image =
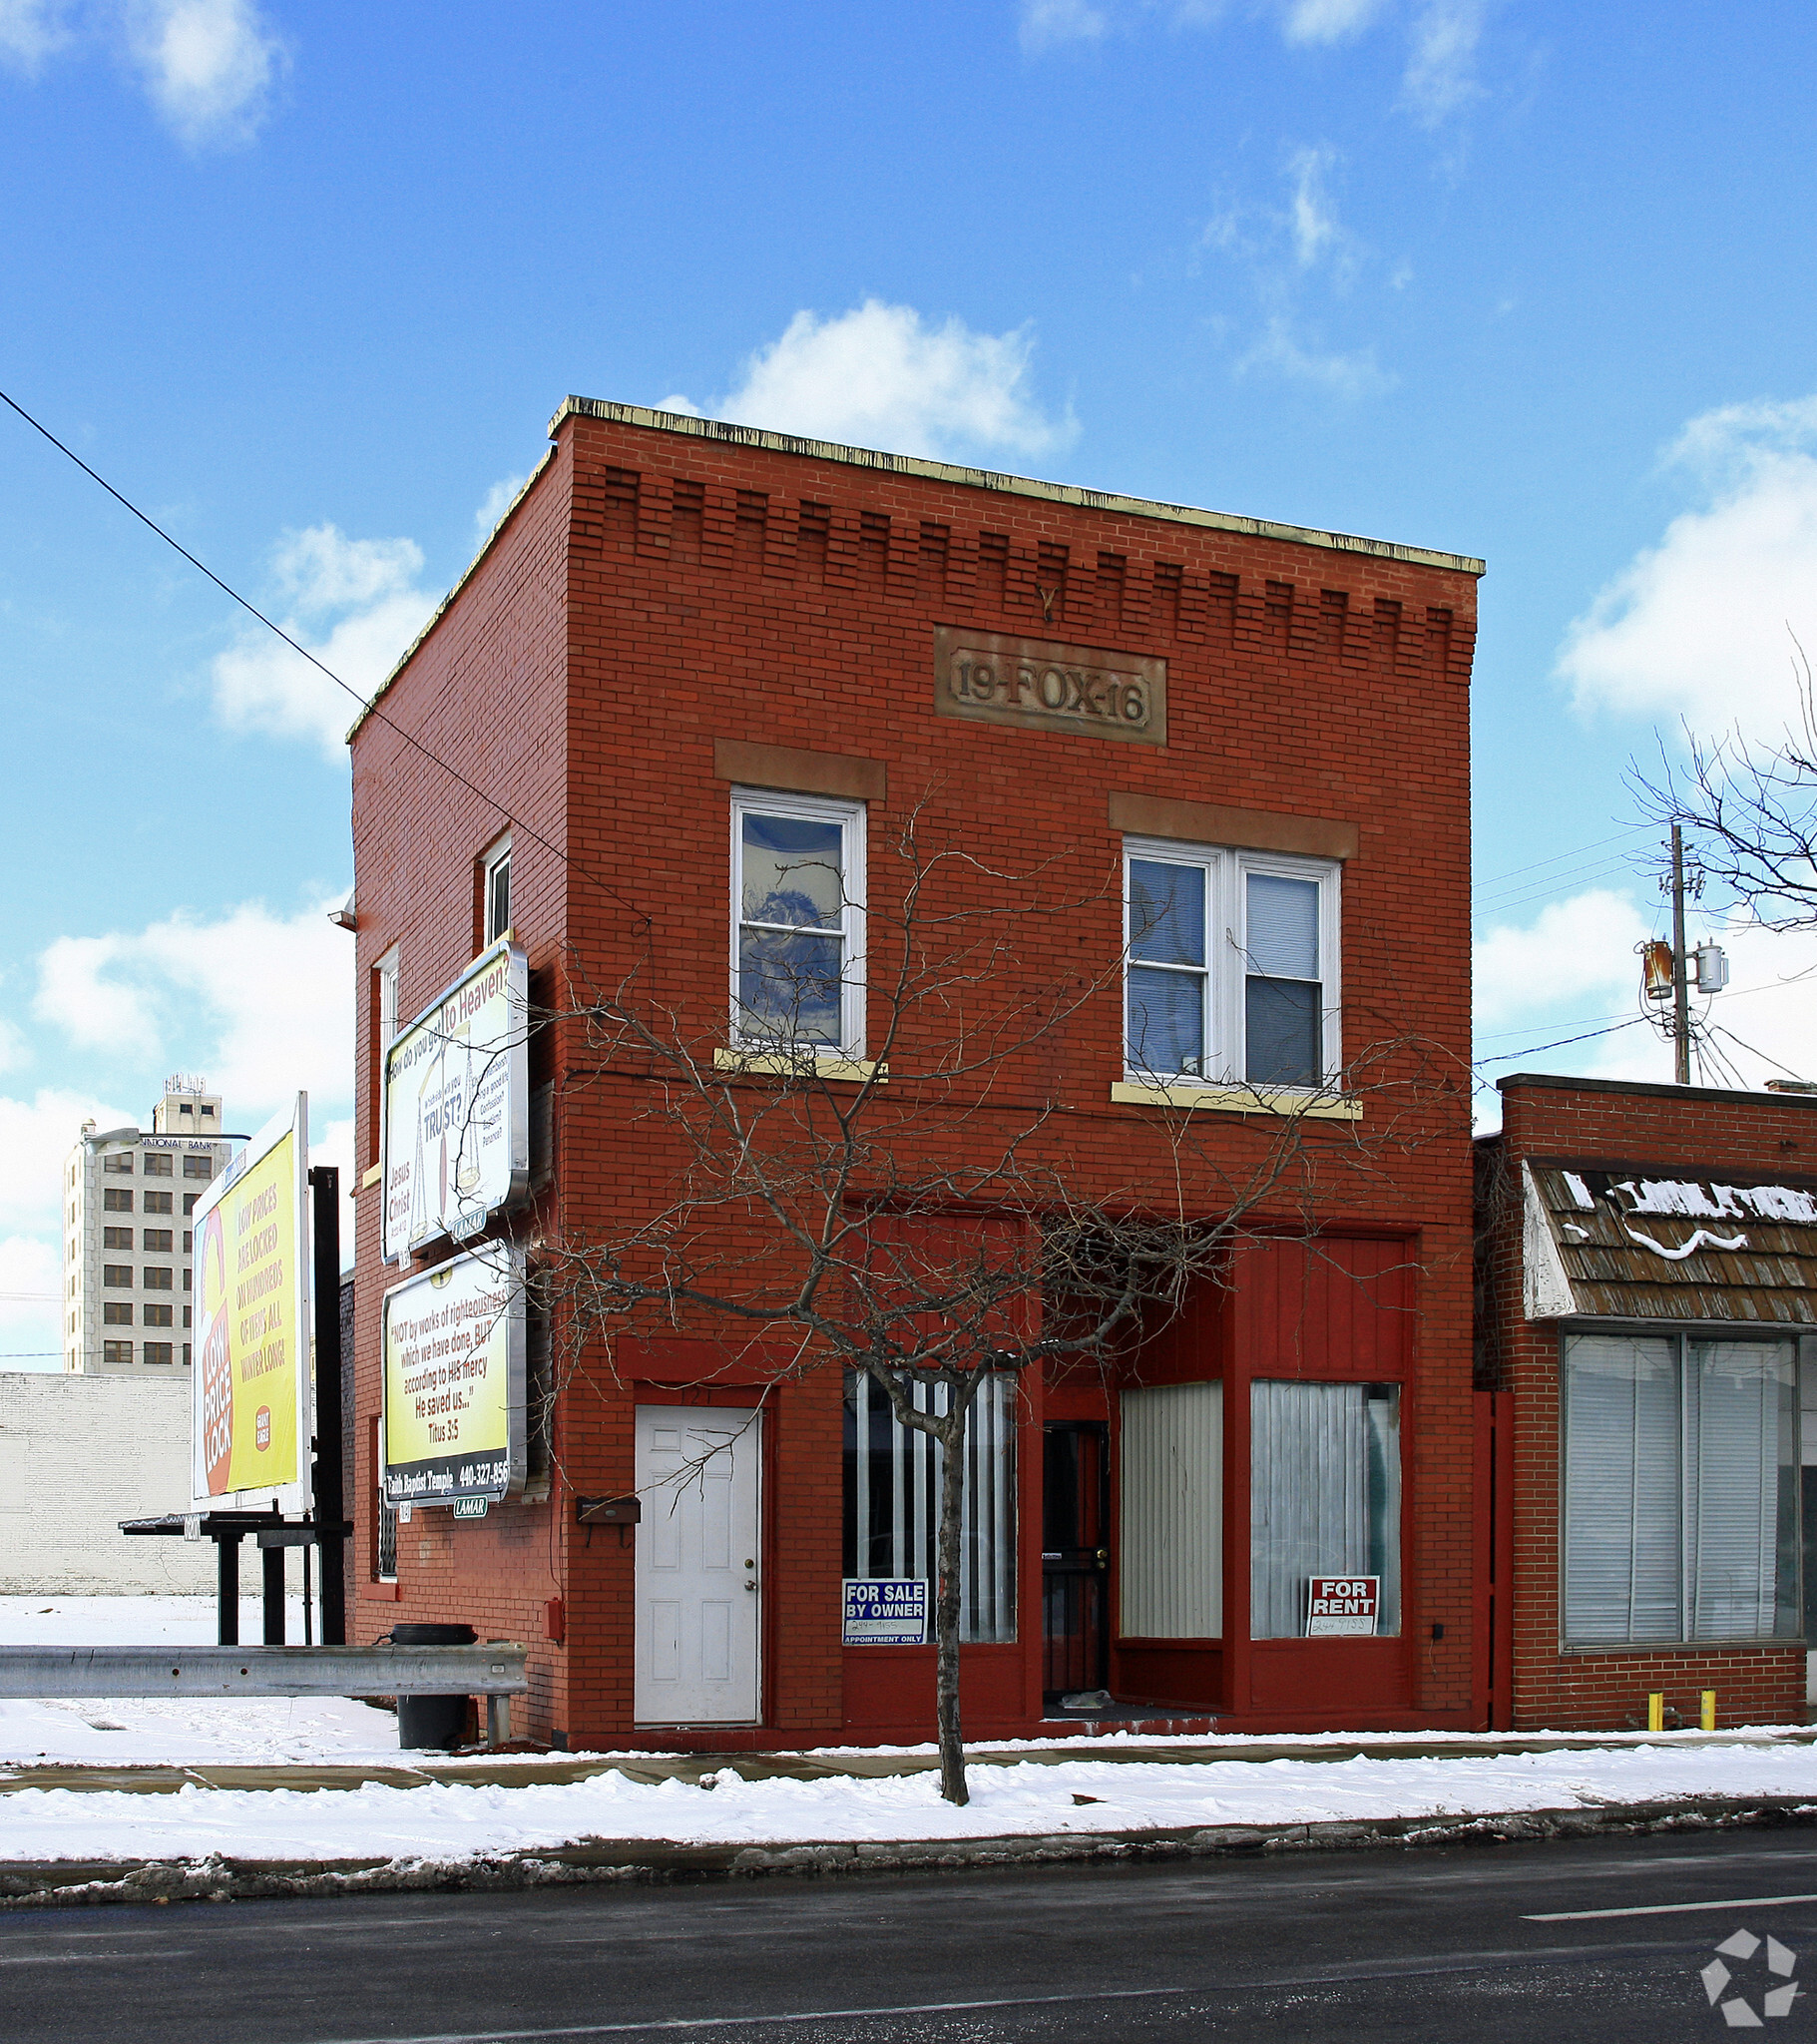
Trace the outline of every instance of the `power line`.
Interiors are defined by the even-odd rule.
[[[366,698],[227,583],[93,468],[5,391],[0,389],[0,400],[238,606],[275,635],[371,716],[466,788],[553,856],[591,881],[650,926],[651,915],[548,839],[531,824],[408,732],[377,707],[376,700]]]
[[[1638,824],[1623,827],[1613,835],[1563,851],[1546,858],[1481,879],[1473,892],[1496,886],[1500,883],[1619,841],[1638,832],[1651,829],[1652,825]]]

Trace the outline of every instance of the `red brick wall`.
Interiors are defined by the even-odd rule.
[[[632,970],[708,1048],[725,1024],[729,783],[714,776],[714,740],[756,742],[884,762],[889,792],[869,808],[873,936],[901,900],[894,841],[913,813],[925,838],[978,856],[972,885],[1022,902],[1001,981],[1037,987],[1104,973],[1121,951],[1121,842],[1106,809],[1114,789],[1356,824],[1361,845],[1342,880],[1345,1054],[1379,1044],[1362,1128],[1319,1127],[1261,1204],[1262,1224],[1414,1242],[1409,1576],[1419,1581],[1414,1712],[1449,1720],[1469,1698],[1468,1129],[1460,1078],[1468,1063],[1468,678],[1476,612],[1472,576],[1369,552],[1207,527],[580,415],[503,537],[382,700],[383,711],[562,844],[571,863],[514,847],[514,921],[553,1003]],[[630,1555],[612,1531],[578,1546],[565,1493],[630,1487],[632,1381],[593,1356],[560,1413],[557,1504],[508,1508],[452,1537],[498,1543],[514,1511],[543,1526],[524,1568],[486,1590],[412,1527],[396,1605],[366,1605],[370,1631],[395,1616],[466,1616],[487,1629],[538,1636],[545,1596],[567,1597],[568,1646],[540,1652],[536,1725],[595,1740],[629,1730]],[[988,1151],[1039,1102],[1053,1103],[1044,1156],[1092,1196],[1167,1201],[1182,1170],[1189,1210],[1215,1216],[1266,1162],[1276,1129],[1201,1115],[1183,1152],[1169,1146],[1152,1110],[1110,1102],[1122,1069],[1120,991],[1107,982],[1064,1030],[998,1076],[998,1100],[941,1141]],[[500,826],[487,807],[369,719],[353,745],[361,967],[401,940],[406,1014],[430,998],[470,954],[470,863]],[[839,1382],[832,1372],[789,1387],[772,1430],[771,1676],[765,1721],[778,1734],[838,1733]],[[936,718],[931,633],[941,623],[1164,656],[1169,666],[1166,748]],[[583,1239],[662,1198],[679,1159],[661,1130],[637,1122],[651,1089],[635,1071],[595,1071],[573,1030],[555,1036],[558,1180],[541,1222]],[[376,1204],[361,1213],[360,1397],[376,1398]],[[905,1081],[939,1055],[941,1023],[915,1019],[891,1055]]]
[[[1679,1646],[1655,1650],[1562,1651],[1560,1333],[1556,1323],[1526,1321],[1522,1309],[1520,1163],[1523,1158],[1554,1158],[1616,1166],[1642,1165],[1695,1180],[1722,1174],[1807,1180],[1817,1171],[1817,1099],[1675,1088],[1622,1088],[1520,1078],[1503,1082],[1504,1132],[1478,1146],[1481,1291],[1478,1365],[1481,1388],[1510,1390],[1515,1402],[1513,1667],[1515,1723],[1520,1727],[1600,1728],[1644,1725],[1647,1695],[1659,1692],[1688,1725],[1698,1723],[1700,1691],[1716,1690],[1720,1725],[1799,1721],[1806,1715],[1804,1646]]]

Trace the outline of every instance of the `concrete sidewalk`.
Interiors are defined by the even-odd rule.
[[[645,1786],[674,1780],[696,1788],[703,1778],[730,1770],[745,1782],[871,1780],[935,1772],[938,1758],[928,1753],[801,1752],[661,1755],[639,1752],[615,1755],[496,1757],[480,1754],[363,1765],[114,1766],[0,1764],[0,1795],[34,1789],[174,1794],[189,1787],[228,1790],[354,1790],[369,1785],[409,1789],[435,1784],[501,1788],[573,1785],[613,1772]],[[1776,1748],[1817,1743],[1817,1728],[1787,1727],[1711,1733],[1569,1733],[1419,1740],[1194,1741],[1188,1744],[1122,1744],[1099,1738],[1037,1747],[981,1745],[967,1750],[968,1767],[1048,1766],[1077,1761],[1134,1765],[1442,1760],[1646,1748]]]

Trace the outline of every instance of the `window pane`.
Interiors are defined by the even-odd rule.
[[[490,941],[503,935],[510,925],[509,857],[499,859],[490,869],[488,876],[487,936]]]
[[[1665,1338],[1574,1336],[1566,1344],[1566,1527],[1565,1631],[1569,1641],[1589,1643],[1681,1638],[1680,1572],[1679,1389],[1675,1343]]]
[[[770,1037],[782,1042],[836,1045],[840,1042],[841,938],[751,930],[739,933],[739,1031],[754,1037]]]
[[[1165,1076],[1201,1074],[1204,1068],[1203,975],[1192,972],[1174,972],[1132,966],[1128,986],[1128,1061],[1130,1069]]]
[[[1148,962],[1203,966],[1205,962],[1205,870],[1201,867],[1132,859],[1130,870],[1130,956]]]
[[[1689,1637],[1702,1639],[1764,1637],[1797,1631],[1794,1608],[1796,1581],[1794,1486],[1797,1465],[1795,1368],[1791,1344],[1780,1342],[1690,1342],[1686,1378],[1686,1440],[1694,1460],[1685,1487],[1687,1589],[1690,1603]]]
[[[841,927],[843,914],[842,851],[843,830],[839,824],[745,813],[743,820],[742,920],[791,926]]]
[[[1250,1084],[1316,1086],[1323,1082],[1321,990],[1317,983],[1272,980],[1250,976],[1245,983],[1245,1076]]]
[[[1268,977],[1310,979],[1319,977],[1318,940],[1318,886],[1317,882],[1252,872],[1247,878],[1246,942],[1249,971]]]
[[[1373,1574],[1381,1579],[1377,1635],[1399,1634],[1400,1394],[1397,1385],[1258,1380],[1252,1384],[1251,1497],[1251,1638],[1297,1637],[1306,1631],[1308,1579],[1315,1575]]]
[[[844,1572],[847,1577],[934,1580],[942,1449],[929,1436],[899,1424],[883,1389],[865,1372],[847,1372],[844,1405]],[[1011,1373],[996,1373],[981,1386],[966,1418],[961,1539],[961,1637],[968,1642],[1007,1642],[1015,1639],[1016,1447],[1016,1385]],[[946,1386],[916,1386],[913,1399],[918,1410],[946,1411]]]

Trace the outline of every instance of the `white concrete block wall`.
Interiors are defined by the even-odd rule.
[[[189,1503],[190,1378],[0,1372],[0,1595],[213,1594],[217,1586],[215,1544],[122,1535],[119,1520],[184,1511]],[[256,1595],[259,1567],[249,1542],[241,1555],[242,1590]]]

